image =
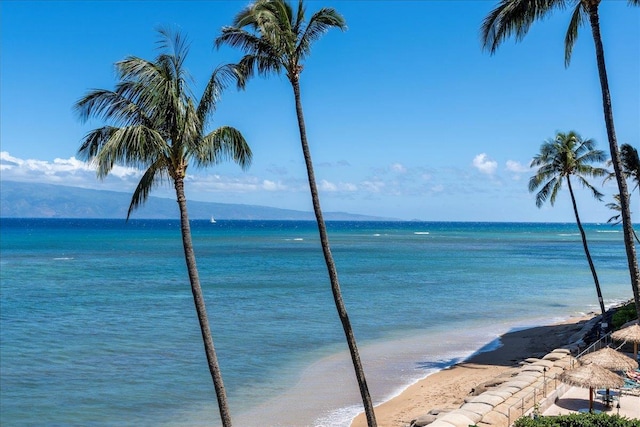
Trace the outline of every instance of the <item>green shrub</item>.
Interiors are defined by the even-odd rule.
[[[636,319],[637,315],[634,302],[631,302],[617,309],[612,318],[612,324],[615,330],[621,326],[629,321]]]
[[[525,417],[520,418],[514,423],[514,427],[640,427],[640,420],[633,420],[615,415],[609,415],[604,412],[599,414],[573,414],[557,416],[544,416],[535,418]]]

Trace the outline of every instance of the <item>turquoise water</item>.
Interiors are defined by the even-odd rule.
[[[147,426],[218,425],[218,414],[186,274],[178,221],[64,220],[0,220],[0,374],[0,423],[4,426],[56,425],[97,426]],[[547,323],[598,309],[594,286],[575,224],[430,223],[416,222],[330,222],[329,233],[343,294],[361,351],[374,401],[384,401],[417,379],[468,356],[511,328]],[[314,222],[240,221],[192,221],[193,240],[212,330],[233,417],[238,425],[343,426],[360,410],[360,401],[330,289]],[[620,228],[592,224],[585,227],[607,305],[632,298]]]

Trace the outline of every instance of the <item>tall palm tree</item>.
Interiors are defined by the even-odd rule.
[[[285,72],[293,90],[301,144],[306,166],[311,197],[334,299],[350,351],[369,427],[375,426],[376,422],[372,404],[354,335],[342,296],[335,264],[331,251],[325,223],[323,218],[313,166],[307,138],[300,91],[300,79],[304,60],[310,53],[312,44],[331,28],[346,29],[346,25],[342,16],[332,8],[322,8],[306,20],[304,2],[299,0],[296,13],[287,0],[257,0],[239,13],[235,18],[232,26],[224,27],[221,34],[214,43],[218,47],[225,44],[241,49],[245,54],[238,65],[246,77],[252,76],[255,71],[264,76]]]
[[[114,90],[92,90],[75,104],[75,108],[83,122],[93,117],[112,123],[91,131],[85,136],[79,149],[79,156],[96,165],[98,178],[104,179],[116,164],[144,169],[144,173],[133,194],[127,216],[146,201],[151,190],[166,181],[173,184],[180,213],[181,230],[185,259],[209,368],[216,393],[223,427],[231,427],[231,419],[224,387],[210,329],[191,236],[184,186],[188,166],[191,162],[197,167],[204,167],[230,159],[245,168],[250,165],[252,154],[242,134],[235,128],[224,126],[205,134],[205,124],[214,110],[221,92],[237,75],[234,65],[221,66],[214,71],[199,102],[195,101],[188,84],[188,75],[184,65],[189,46],[179,33],[174,34],[166,29],[160,29],[159,45],[162,51],[153,62],[136,57],[128,57],[116,64],[119,81]]]
[[[610,152],[620,196],[622,224],[631,284],[637,313],[640,320],[640,275],[633,236],[633,230],[627,185],[622,173],[622,163],[614,126],[612,106],[599,21],[599,7],[601,0],[500,0],[497,7],[489,13],[482,24],[481,33],[484,48],[494,53],[502,42],[514,34],[517,42],[525,36],[533,22],[544,19],[554,11],[573,7],[573,12],[565,37],[565,66],[569,65],[573,46],[577,38],[579,27],[588,20],[594,42],[602,96],[604,119],[607,131]],[[627,0],[629,5],[640,6],[640,0]]]
[[[557,196],[566,178],[576,220],[582,239],[583,246],[594,281],[601,310],[603,315],[605,314],[603,299],[596,271],[589,250],[585,233],[579,215],[570,176],[575,176],[578,181],[586,188],[590,190],[596,199],[601,200],[603,195],[587,181],[585,177],[601,177],[607,174],[607,169],[591,166],[592,163],[604,162],[606,158],[604,151],[594,149],[595,141],[590,139],[584,140],[573,131],[568,133],[558,133],[554,139],[550,139],[541,144],[540,153],[533,158],[530,167],[540,166],[535,175],[530,178],[528,191],[533,192],[540,188],[536,196],[536,206],[541,207],[547,199],[553,207]]]

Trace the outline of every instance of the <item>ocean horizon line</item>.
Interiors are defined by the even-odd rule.
[[[410,220],[394,219],[325,219],[325,223],[422,223],[445,224],[520,224],[549,225],[576,225],[575,221],[514,221],[458,220],[454,221],[414,219]],[[120,221],[132,223],[142,221],[167,222],[180,221],[180,217],[172,218],[167,218],[139,217],[127,219],[126,218],[98,217],[61,217],[29,216],[0,216],[0,220],[40,220],[63,221]],[[215,218],[216,223],[220,221],[231,222],[287,222],[316,223],[316,219],[292,219],[288,218],[276,219],[262,219],[226,218],[222,217],[220,218]],[[580,222],[584,225],[598,226],[607,225],[613,228],[617,227],[621,228],[623,224],[611,224],[604,222]],[[207,218],[199,218],[189,218],[189,221],[206,222],[212,222]],[[640,223],[633,223],[634,226],[640,226]],[[305,213],[312,213],[310,212],[299,211]],[[342,212],[330,212],[333,213],[344,213]]]

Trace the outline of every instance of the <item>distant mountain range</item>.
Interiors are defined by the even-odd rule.
[[[131,193],[87,189],[58,185],[9,181],[0,181],[0,217],[13,218],[102,218],[106,219],[125,218],[131,198]],[[188,201],[190,219],[208,219],[213,215],[218,219],[257,220],[315,220],[312,212],[299,211],[252,205]],[[174,199],[150,197],[146,203],[132,214],[132,218],[159,219],[175,219],[179,217],[178,205]],[[338,212],[324,212],[325,220],[373,221],[380,220],[397,220],[393,218],[386,218]]]

